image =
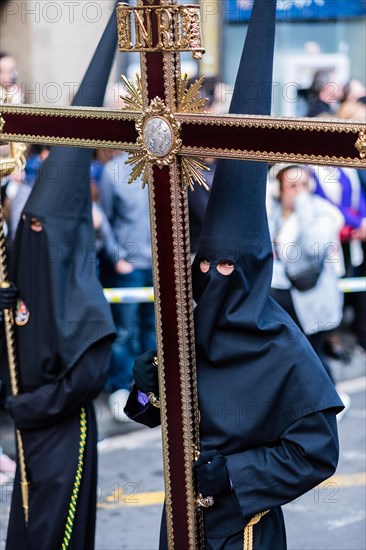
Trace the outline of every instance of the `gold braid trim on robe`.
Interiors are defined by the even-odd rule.
[[[64,539],[62,545],[62,550],[66,550],[68,547],[71,539],[76,510],[76,508],[79,492],[83,471],[83,462],[84,458],[87,434],[87,424],[85,408],[81,408],[80,415],[80,434],[79,449],[77,470],[74,482],[74,485],[70,501],[65,527]]]
[[[254,525],[258,523],[264,515],[266,515],[269,511],[270,510],[266,510],[266,511],[258,513],[254,516],[251,519],[245,527],[244,532],[244,541],[243,550],[253,550],[253,529]]]

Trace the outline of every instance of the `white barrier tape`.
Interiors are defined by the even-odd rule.
[[[154,294],[153,287],[140,287],[138,288],[104,288],[104,294],[106,298],[109,303],[123,303],[154,302]]]
[[[109,303],[137,303],[154,302],[154,294],[153,287],[140,287],[138,288],[108,288],[104,289],[104,295]],[[343,293],[360,292],[366,292],[366,277],[359,277],[357,278],[347,278],[339,280],[339,288]]]
[[[355,278],[350,278],[340,279],[339,282],[339,288],[342,292],[346,293],[357,292],[365,292],[366,290],[366,277],[353,277]]]

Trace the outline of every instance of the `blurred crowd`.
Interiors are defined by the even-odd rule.
[[[338,330],[342,324],[353,332],[359,346],[366,350],[366,292],[342,295],[337,281],[343,277],[366,277],[366,171],[334,166],[278,165],[270,166],[268,175],[267,208],[274,258],[272,295],[290,315],[306,335],[332,378],[327,357],[334,357],[347,362],[349,354],[343,347]],[[148,193],[138,182],[128,185],[131,170],[126,152],[96,149],[90,168],[90,186],[97,258],[96,269],[103,287],[152,287],[152,269]],[[111,365],[106,387],[111,412],[115,420],[122,422],[128,420],[123,410],[129,394],[129,386],[134,358],[141,353],[156,346],[153,303],[120,304],[114,303],[111,307],[118,334],[113,346]],[[318,71],[305,95],[308,106],[308,116],[366,121],[366,88],[357,79],[351,79],[344,87],[337,83],[331,71]],[[49,153],[47,145],[30,145],[27,149],[27,162],[24,171],[3,179],[1,183],[1,194],[9,253],[23,208],[35,182],[39,168]],[[10,95],[14,104],[23,100],[17,84],[16,61],[9,55],[0,53],[0,100]],[[189,195],[192,255],[195,253],[208,197],[207,191],[200,187]],[[209,99],[205,110],[220,113],[219,81],[207,78],[202,94]],[[0,455],[1,476],[13,475],[13,467]],[[215,159],[206,159],[211,171],[206,174],[206,184],[211,186],[216,164]],[[113,100],[107,100],[106,107],[119,108],[121,104],[115,94]]]

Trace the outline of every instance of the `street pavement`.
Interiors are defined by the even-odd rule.
[[[160,427],[151,430],[130,422],[118,423],[113,421],[107,406],[107,395],[102,395],[96,403],[101,440],[99,444],[99,472],[96,550],[157,550],[164,490]],[[337,388],[351,396],[351,406],[339,424],[339,433],[341,449],[340,462],[335,476],[284,508],[288,539],[288,550],[366,550],[365,525],[366,509],[365,398],[366,375],[365,356],[359,350],[347,366],[332,362],[332,369],[339,383]],[[6,528],[10,502],[10,487],[5,485],[1,487],[0,510],[0,549],[5,549]],[[12,446],[11,425],[3,412],[4,427],[1,432],[1,442],[6,452],[11,453]]]

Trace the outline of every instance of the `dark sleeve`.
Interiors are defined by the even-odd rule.
[[[125,407],[124,411],[127,416],[136,422],[143,424],[151,428],[157,427],[161,423],[160,418],[160,410],[149,403],[145,406],[141,405],[138,400],[137,395],[137,389],[136,385],[134,385],[131,392]]]
[[[60,380],[54,383],[46,384],[31,392],[24,393],[12,399],[11,411],[16,427],[22,430],[29,430],[47,427],[57,423],[76,413],[82,407],[92,402],[103,389],[109,367],[110,353],[110,339],[104,339],[90,347],[77,362],[73,368]]]
[[[259,512],[288,503],[308,491],[333,474],[337,466],[339,450],[336,420],[336,413],[332,409],[308,415],[294,422],[282,435],[278,444],[273,447],[262,447],[227,456],[227,464],[233,488],[242,512],[245,517],[251,517]]]

